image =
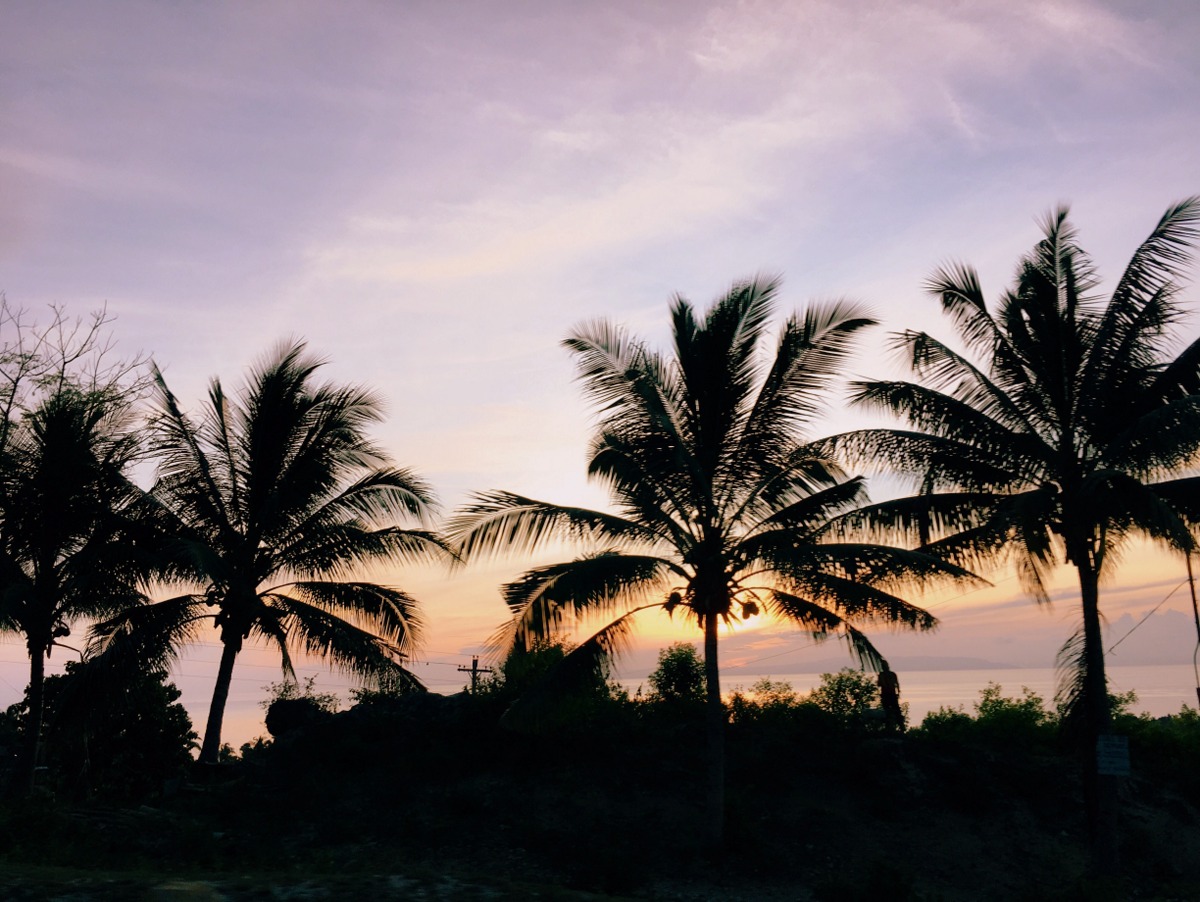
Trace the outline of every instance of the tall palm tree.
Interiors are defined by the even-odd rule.
[[[356,570],[371,563],[411,561],[439,556],[445,547],[431,531],[397,527],[400,518],[426,518],[434,501],[429,487],[411,471],[394,467],[366,436],[364,428],[380,419],[379,401],[363,389],[314,383],[319,363],[298,343],[283,347],[254,371],[237,399],[227,397],[219,381],[212,381],[204,414],[197,423],[184,414],[158,372],[158,413],[151,432],[151,448],[160,463],[152,495],[159,503],[160,529],[174,540],[166,575],[196,587],[192,592],[127,611],[95,627],[96,651],[119,657],[122,652],[161,667],[185,644],[201,637],[205,623],[219,628],[222,653],[199,760],[214,763],[219,755],[222,719],[236,660],[246,639],[259,639],[278,648],[285,673],[292,676],[292,650],[328,657],[336,666],[366,675],[404,675],[402,665],[420,637],[421,621],[415,600],[402,590],[355,579]]]
[[[800,438],[821,412],[821,399],[852,347],[855,334],[873,322],[861,309],[846,303],[816,306],[785,321],[772,357],[764,349],[778,281],[756,280],[735,285],[702,316],[681,296],[671,303],[674,354],[664,357],[603,320],[580,328],[565,343],[577,360],[581,381],[602,416],[590,452],[589,475],[604,483],[614,498],[616,514],[566,507],[503,492],[482,493],[449,527],[464,556],[503,550],[529,553],[550,538],[583,540],[591,552],[568,562],[533,569],[503,589],[513,615],[504,640],[521,649],[594,613],[614,618],[563,662],[598,660],[618,652],[627,639],[633,615],[649,608],[685,611],[703,631],[707,686],[708,834],[715,848],[722,842],[724,810],[724,720],[718,665],[719,624],[762,611],[792,622],[816,636],[841,635],[866,665],[880,665],[882,658],[858,627],[875,623],[930,630],[937,621],[893,593],[908,578],[938,573],[966,578],[965,572],[920,554],[872,544],[829,544],[824,541],[828,521],[865,500],[862,479],[845,477],[836,464],[807,447]]]
[[[138,443],[126,426],[127,403],[117,392],[80,390],[63,383],[9,427],[0,457],[0,630],[21,634],[30,657],[29,714],[22,759],[23,785],[32,787],[41,735],[46,660],[78,620],[108,616],[139,601],[139,582],[146,571],[130,516],[142,497],[125,476],[138,451]]]
[[[1200,342],[1176,352],[1171,327],[1180,317],[1177,279],[1199,230],[1200,198],[1192,198],[1169,208],[1130,261],[1106,304],[1097,296],[1099,281],[1062,207],[1045,220],[1043,239],[1019,263],[1015,283],[989,312],[975,270],[959,264],[938,270],[927,284],[958,332],[962,353],[923,332],[906,331],[893,339],[919,381],[868,381],[855,386],[855,404],[896,414],[909,429],[874,429],[845,434],[827,443],[826,450],[909,477],[918,494],[864,510],[858,515],[892,539],[905,538],[959,565],[1012,564],[1026,591],[1038,602],[1049,601],[1045,582],[1052,567],[1067,563],[1077,571],[1082,625],[1059,657],[1069,675],[1062,696],[1086,735],[1089,812],[1098,863],[1115,863],[1115,779],[1097,774],[1096,741],[1111,723],[1101,628],[1100,587],[1129,538],[1140,535],[1188,552],[1193,547],[1183,503],[1200,495],[1198,481],[1184,474],[1196,464],[1200,432]]]

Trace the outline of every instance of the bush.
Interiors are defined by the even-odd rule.
[[[932,738],[962,742],[977,740],[993,745],[1034,747],[1050,745],[1055,739],[1059,723],[1058,715],[1046,709],[1043,697],[1027,687],[1022,687],[1021,697],[1005,697],[1002,686],[991,681],[980,693],[980,700],[974,704],[974,717],[966,713],[962,707],[952,708],[943,707],[926,715],[919,729],[925,735]]]
[[[413,694],[427,691],[414,676],[404,671],[398,671],[376,677],[370,684],[350,690],[353,705],[386,705]]]
[[[738,688],[732,693],[728,705],[732,722],[740,724],[792,720],[801,706],[807,705],[811,707],[811,703],[805,701],[790,683],[763,678],[753,684],[748,692]]]
[[[843,667],[838,673],[822,673],[820,685],[809,694],[808,700],[824,711],[846,724],[854,723],[864,725],[876,719],[871,712],[879,706],[879,692],[876,680],[864,672]]]
[[[158,796],[169,782],[182,778],[187,772],[197,737],[185,708],[177,702],[181,694],[164,671],[139,672],[115,686],[90,665],[69,661],[64,674],[47,677],[44,686],[43,759],[47,769],[45,777],[38,780],[48,788],[70,799],[96,798],[109,802],[143,802]],[[7,710],[8,727],[23,731],[28,713],[28,698]]]
[[[676,703],[696,703],[705,700],[707,686],[703,664],[694,645],[683,642],[677,642],[659,651],[657,668],[647,677],[652,690],[649,697],[652,701],[664,701]]]
[[[269,697],[260,704],[266,709],[265,724],[269,733],[276,738],[324,721],[339,710],[340,698],[334,693],[318,693],[315,689],[315,677],[310,676],[302,683],[286,680],[282,682],[269,684],[266,688]]]
[[[1027,687],[1022,687],[1022,698],[1010,698],[1002,695],[1003,689],[999,684],[992,682],[980,692],[981,699],[974,704],[978,722],[1002,732],[1029,732],[1055,723],[1057,717],[1046,710],[1044,698]]]

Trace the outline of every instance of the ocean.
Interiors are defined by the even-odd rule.
[[[943,706],[962,707],[971,714],[982,689],[991,681],[1001,685],[1006,696],[1019,697],[1025,685],[1044,697],[1047,709],[1053,709],[1055,677],[1053,668],[998,668],[982,670],[897,671],[901,682],[901,701],[909,703],[909,723],[917,726],[927,713]],[[1135,690],[1139,696],[1133,710],[1159,716],[1178,713],[1184,703],[1196,708],[1195,676],[1190,665],[1108,666],[1111,687],[1116,691]],[[222,739],[236,747],[258,736],[268,735],[263,722],[264,712],[261,704],[266,683],[280,678],[276,667],[238,663],[242,670],[235,678],[226,710]],[[797,691],[808,692],[820,683],[820,673],[763,672],[733,669],[722,671],[722,691],[727,695],[738,688],[747,689],[762,677],[789,682]],[[203,730],[211,688],[211,674],[179,679],[195,729]],[[345,708],[350,702],[345,682],[313,668],[312,673],[320,673],[317,690],[339,692]],[[616,680],[632,693],[649,688],[644,677]],[[461,690],[466,677],[433,687],[440,691],[451,693]],[[14,682],[12,695],[19,697]]]
[[[909,723],[914,726],[919,724],[926,714],[942,707],[961,707],[973,714],[973,704],[979,700],[981,691],[991,682],[999,683],[1006,697],[1020,697],[1024,686],[1044,697],[1047,709],[1052,710],[1055,690],[1055,671],[1051,668],[1004,668],[987,670],[950,670],[898,672],[901,684],[901,701],[909,703]],[[1136,691],[1138,699],[1132,710],[1158,717],[1178,713],[1184,704],[1197,708],[1196,679],[1192,666],[1175,664],[1136,666],[1109,665],[1108,672],[1112,692]],[[755,673],[732,670],[722,673],[722,692],[726,695],[740,687],[747,690],[757,681],[763,678],[787,682],[800,692],[808,692],[820,683],[820,673]],[[647,690],[646,680],[624,679],[617,681],[632,693],[640,686]]]

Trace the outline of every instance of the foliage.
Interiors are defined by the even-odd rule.
[[[316,691],[315,676],[308,676],[303,681],[295,680],[285,680],[271,683],[264,687],[267,696],[259,705],[266,710],[275,703],[282,701],[305,700],[310,702],[317,708],[328,713],[335,713],[340,709],[341,698],[335,693],[320,693]]]
[[[30,661],[29,722],[22,754],[24,784],[31,789],[38,758],[41,733],[45,661],[78,620],[109,614],[134,602],[138,583],[148,570],[130,526],[141,495],[125,477],[138,449],[138,441],[126,426],[128,410],[144,388],[144,359],[115,359],[106,329],[112,319],[102,309],[87,319],[69,319],[61,307],[51,306],[50,322],[41,325],[0,295],[0,631],[19,633],[24,638]]]
[[[992,682],[980,692],[981,698],[974,705],[978,720],[985,723],[995,723],[1008,722],[1014,726],[1035,728],[1053,723],[1054,717],[1045,707],[1045,701],[1043,697],[1027,687],[1021,687],[1022,696],[1018,699],[1002,696],[1003,689],[1000,684]]]
[[[27,310],[13,305],[0,291],[0,449],[7,448],[10,430],[25,416],[42,406],[48,398],[68,391],[120,405],[135,401],[147,388],[146,359],[140,355],[128,358],[115,357],[115,343],[108,330],[114,318],[102,307],[86,317],[70,317],[62,306],[49,305],[49,320],[40,322],[32,318]]]
[[[717,845],[722,831],[725,712],[720,693],[717,634],[721,624],[763,613],[789,621],[819,639],[839,635],[868,666],[882,661],[862,629],[863,625],[931,629],[936,618],[895,594],[915,580],[936,576],[967,579],[965,571],[928,556],[883,545],[832,541],[831,520],[864,502],[863,480],[846,476],[834,460],[804,442],[860,330],[874,323],[861,308],[842,302],[811,308],[786,320],[770,352],[768,332],[779,282],[760,278],[737,284],[703,313],[681,296],[671,302],[672,354],[658,353],[606,321],[594,322],[576,330],[565,343],[575,358],[581,380],[601,419],[591,445],[589,474],[610,491],[617,513],[562,506],[506,492],[483,493],[457,515],[450,528],[464,557],[499,551],[531,552],[554,538],[582,543],[585,553],[569,561],[533,568],[503,589],[512,617],[496,639],[501,648],[528,647],[539,637],[569,635],[595,614],[608,624],[579,644],[570,658],[596,660],[615,656],[628,640],[635,615],[651,607],[688,616],[703,632],[707,717],[709,824]]]
[[[864,724],[870,717],[870,712],[879,705],[879,690],[875,679],[862,671],[845,668],[836,673],[825,673],[820,676],[820,684],[808,695],[808,700],[822,710],[845,722],[857,721]]]
[[[963,566],[1012,563],[1031,597],[1046,603],[1048,570],[1063,561],[1077,568],[1082,592],[1083,629],[1065,651],[1077,677],[1068,693],[1073,710],[1088,695],[1093,733],[1107,723],[1097,586],[1119,549],[1137,533],[1186,550],[1193,546],[1184,520],[1197,480],[1158,481],[1189,467],[1200,440],[1200,341],[1172,358],[1170,326],[1179,319],[1177,280],[1198,232],[1200,197],[1171,207],[1133,257],[1106,306],[1097,300],[1098,278],[1062,208],[1045,221],[1043,240],[1019,263],[1016,283],[989,312],[975,271],[965,265],[942,268],[927,283],[979,364],[924,332],[907,331],[894,337],[894,345],[910,364],[918,382],[873,381],[855,384],[855,404],[896,413],[912,427],[908,431],[871,429],[837,436],[826,447],[908,478],[918,494],[871,507],[856,514],[858,524],[898,540],[910,541]],[[1113,418],[1114,408],[1129,414]]]
[[[699,703],[705,699],[705,680],[704,667],[695,646],[690,643],[676,642],[659,651],[656,669],[647,676],[651,689],[649,700],[679,703]]]
[[[801,696],[790,683],[764,677],[757,681],[747,691],[738,686],[731,694],[727,705],[731,722],[736,725],[752,725],[759,730],[767,730],[773,725],[785,733],[792,727],[802,726],[808,739],[812,740],[815,730],[828,732],[829,724],[818,723],[831,719],[808,698]],[[842,726],[840,720],[835,726]]]
[[[751,696],[757,704],[767,706],[784,706],[798,704],[801,699],[799,694],[789,682],[772,680],[768,677],[764,677],[752,684],[750,690]]]
[[[0,452],[0,630],[22,635],[30,658],[30,722],[24,753],[26,779],[31,782],[40,734],[45,661],[79,620],[112,615],[141,601],[140,585],[150,572],[151,561],[140,523],[146,508],[145,498],[126,476],[138,454],[138,441],[126,423],[128,399],[104,392],[85,393],[67,385],[46,396],[6,431],[6,444]]]
[[[97,676],[93,665],[68,661],[65,674],[47,677],[45,684],[44,736],[46,776],[38,782],[58,794],[73,799],[99,799],[107,802],[138,803],[158,797],[169,782],[181,780],[192,761],[191,754],[197,738],[185,708],[177,702],[181,693],[162,671],[126,676],[117,687]],[[29,691],[22,702],[10,707],[5,717],[20,731],[30,728]]]
[[[1123,711],[1116,716],[1115,730],[1129,737],[1131,759],[1137,775],[1175,784],[1192,805],[1200,807],[1200,711],[1185,704],[1176,715],[1155,718],[1144,714],[1136,715]]]
[[[365,389],[316,383],[319,362],[299,343],[283,346],[252,373],[238,397],[227,396],[218,380],[211,384],[207,406],[197,422],[186,415],[156,370],[157,408],[150,441],[159,465],[152,493],[159,506],[159,530],[170,537],[174,554],[168,574],[191,592],[132,609],[94,627],[95,647],[109,656],[130,656],[159,665],[175,658],[180,647],[199,638],[206,620],[219,629],[223,648],[201,752],[203,761],[217,761],[224,707],[236,659],[248,637],[262,640],[278,649],[285,675],[292,676],[292,651],[323,656],[340,668],[369,675],[399,672],[419,639],[421,626],[416,600],[400,589],[350,578],[355,569],[377,561],[405,562],[439,556],[444,546],[431,531],[398,528],[400,518],[425,519],[433,502],[431,490],[412,472],[393,466],[364,430],[381,418],[379,401]]]
[[[856,524],[874,535],[915,545],[964,567],[1014,566],[1025,591],[1039,603],[1049,603],[1049,573],[1061,563],[1074,567],[1080,590],[1080,628],[1059,652],[1062,710],[1081,726],[1082,748],[1091,749],[1110,725],[1099,588],[1132,538],[1140,536],[1189,554],[1196,547],[1190,527],[1200,523],[1200,476],[1193,475],[1200,434],[1200,340],[1178,352],[1172,329],[1182,316],[1179,285],[1200,230],[1200,196],[1170,207],[1133,256],[1106,303],[1101,299],[1099,275],[1078,242],[1065,206],[1053,212],[1043,223],[1043,238],[1019,263],[1014,283],[989,310],[977,273],[963,264],[942,267],[926,283],[955,327],[961,350],[917,330],[895,335],[892,343],[911,368],[915,381],[868,381],[853,385],[853,402],[859,407],[890,412],[905,422],[903,429],[866,429],[833,438],[826,450],[906,478],[914,494],[858,511]],[[1089,815],[1096,841],[1092,860],[1105,869],[1116,859],[1116,785],[1096,772],[1096,755],[1084,754]]]
[[[611,672],[607,662],[602,659],[572,657],[573,646],[563,639],[547,638],[537,640],[527,649],[515,647],[495,666],[493,674],[480,680],[472,701],[482,710],[495,712],[507,728],[529,733],[542,733],[555,730],[573,733],[590,730],[593,720],[615,716],[614,707],[629,703],[628,692],[610,680]]]
[[[406,673],[394,672],[396,673],[383,673],[367,678],[366,684],[349,690],[353,705],[385,704],[412,694],[425,691],[422,685]]]
[[[302,682],[295,680],[286,680],[269,684],[266,688],[267,696],[260,704],[265,710],[265,726],[272,737],[278,738],[297,729],[316,723],[337,712],[342,701],[335,693],[318,693],[315,688],[315,676],[309,676]]]
[[[973,704],[974,717],[960,708],[941,708],[926,715],[919,729],[921,735],[934,739],[961,742],[981,742],[992,746],[1048,749],[1054,747],[1060,724],[1059,716],[1046,708],[1044,698],[1027,687],[1022,687],[1020,698],[1005,696],[1001,685],[991,681],[980,693],[980,699]]]
[[[1043,697],[1027,687],[1022,687],[1020,697],[1005,696],[1001,684],[990,682],[980,693],[980,699],[973,704],[973,716],[960,707],[952,708],[942,707],[927,714],[919,729],[922,736],[960,742],[981,742],[1000,747],[1038,749],[1044,752],[1056,748],[1064,725],[1063,710],[1049,710]],[[1124,735],[1145,735],[1144,724],[1158,723],[1159,719],[1131,713],[1138,700],[1136,691],[1109,695],[1109,703],[1115,714],[1114,731]]]

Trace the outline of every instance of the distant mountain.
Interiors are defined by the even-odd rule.
[[[1151,615],[1142,622],[1142,618],[1126,614],[1109,623],[1105,632],[1106,647],[1109,663],[1115,665],[1190,664],[1196,647],[1197,635],[1193,616],[1176,610],[1165,610]]]

